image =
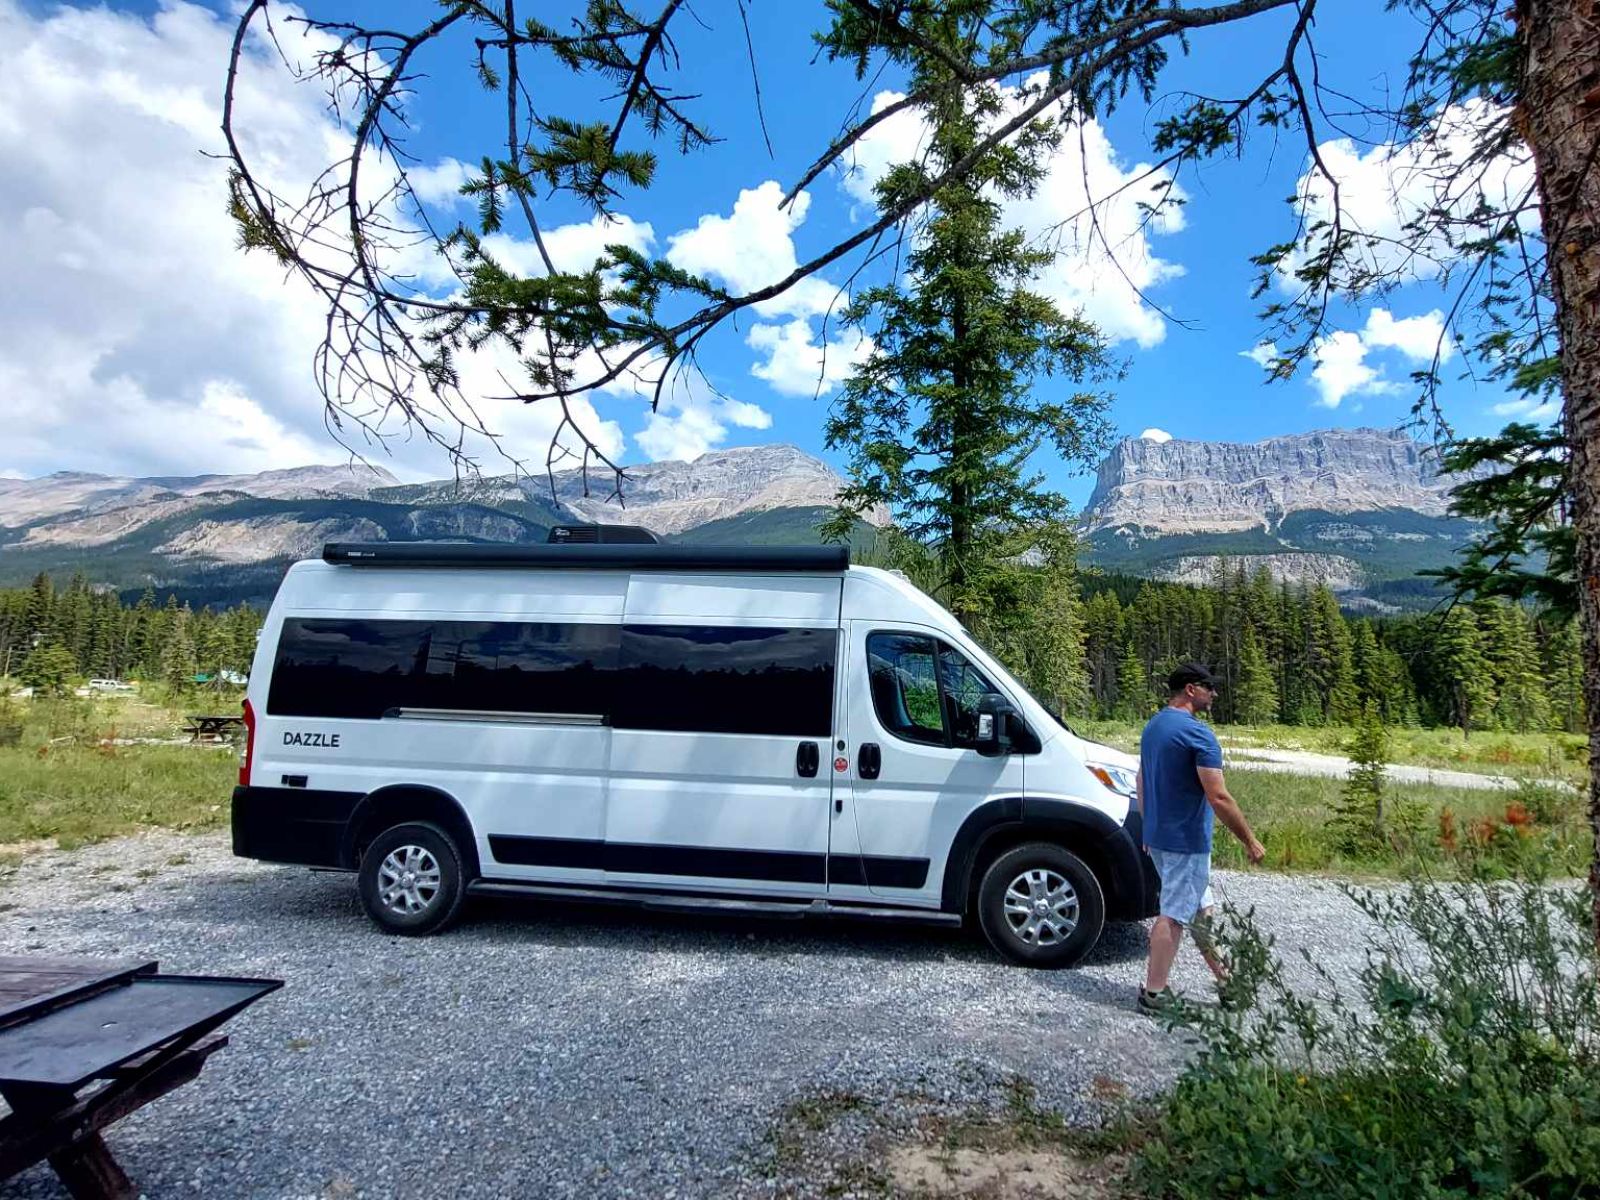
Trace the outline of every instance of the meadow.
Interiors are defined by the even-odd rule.
[[[0,858],[15,859],[47,845],[66,849],[148,828],[201,831],[225,827],[238,762],[233,747],[189,744],[182,729],[186,712],[233,712],[240,701],[236,691],[175,694],[153,689],[136,697],[76,698],[53,701],[8,701],[0,714]],[[1577,873],[1588,843],[1581,802],[1583,741],[1569,734],[1484,734],[1466,739],[1452,730],[1393,730],[1393,761],[1519,776],[1519,789],[1499,792],[1420,784],[1388,784],[1384,800],[1397,819],[1389,844],[1349,851],[1331,822],[1344,786],[1342,779],[1242,770],[1229,774],[1230,787],[1268,848],[1267,869],[1363,876],[1394,876],[1435,854],[1473,846],[1497,853],[1533,841],[1552,850],[1563,867]],[[1341,753],[1347,748],[1349,730],[1226,726],[1219,728],[1224,744]],[[1099,722],[1076,727],[1086,736],[1132,750],[1138,741],[1136,724]],[[1243,866],[1242,853],[1225,834],[1216,840],[1219,866]]]

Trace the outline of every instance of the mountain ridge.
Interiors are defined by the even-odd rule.
[[[1159,534],[1227,532],[1257,527],[1271,531],[1294,512],[1361,513],[1397,509],[1441,518],[1448,513],[1451,478],[1439,472],[1436,450],[1415,441],[1404,431],[1354,427],[1271,437],[1248,443],[1128,438],[1119,443],[1097,469],[1096,486],[1084,510],[1084,526],[1090,533],[1119,528]]]

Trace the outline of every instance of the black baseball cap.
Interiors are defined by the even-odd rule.
[[[1218,684],[1211,672],[1202,664],[1191,662],[1179,666],[1168,676],[1169,695],[1183,690],[1188,684],[1197,684],[1205,686],[1214,691],[1218,690]]]

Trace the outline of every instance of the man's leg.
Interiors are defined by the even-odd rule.
[[[1170,972],[1183,937],[1183,925],[1174,919],[1159,915],[1152,926],[1149,938],[1150,950],[1145,986],[1146,992],[1157,993],[1167,989]]]
[[[1215,945],[1212,922],[1214,911],[1212,906],[1208,905],[1198,912],[1192,924],[1191,931],[1194,940],[1218,983],[1226,983],[1230,977],[1227,965],[1220,955]]]

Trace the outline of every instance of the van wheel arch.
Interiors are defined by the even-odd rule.
[[[979,888],[985,871],[1001,855],[1030,842],[1049,842],[1079,857],[1093,871],[1109,903],[1120,891],[1114,866],[1106,850],[1106,838],[1119,830],[1115,823],[1097,810],[1061,801],[1028,801],[1025,810],[1022,798],[1005,798],[988,802],[969,815],[953,840],[942,891],[941,909],[970,918],[974,915]]]
[[[475,832],[460,803],[439,789],[422,785],[393,785],[372,791],[358,803],[347,826],[343,853],[347,867],[357,868],[366,849],[385,830],[404,823],[418,821],[435,823],[448,833],[457,846],[464,875],[468,882],[481,874]]]

